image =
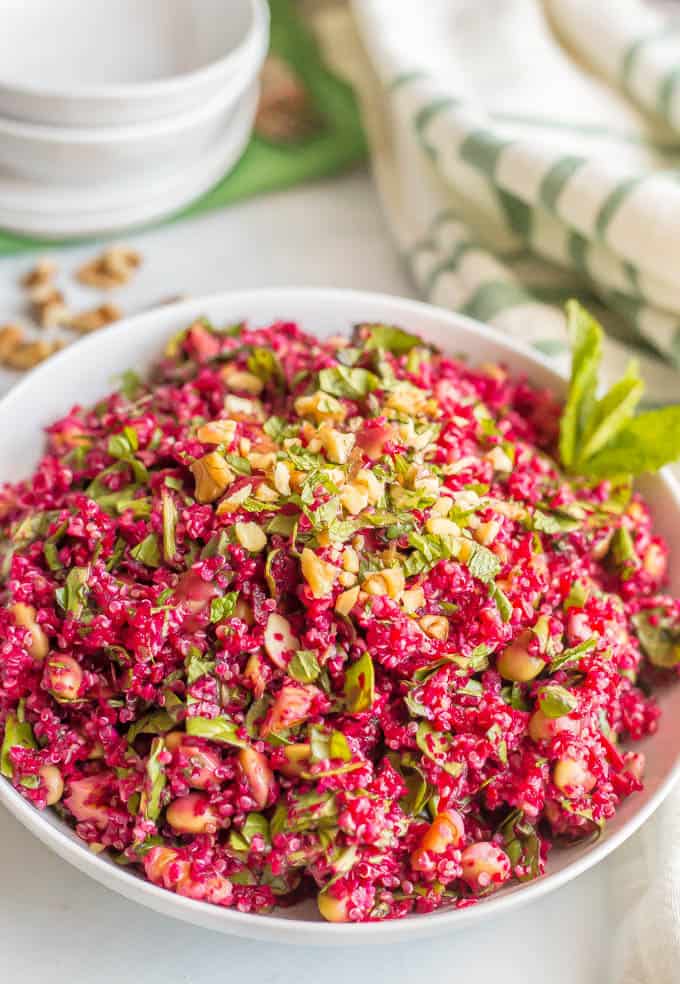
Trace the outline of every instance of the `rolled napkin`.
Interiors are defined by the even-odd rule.
[[[352,0],[353,22],[340,2],[325,8],[315,17],[328,54],[353,83],[359,96],[377,184],[391,231],[419,292],[434,303],[454,308],[524,339],[549,355],[566,362],[562,301],[575,294],[598,311],[610,333],[606,363],[615,376],[634,351],[642,363],[650,402],[677,401],[680,363],[680,171],[680,27],[638,0],[599,3],[587,0],[436,0],[414,5],[408,0]],[[652,820],[608,861],[611,915],[617,928],[607,966],[607,984],[677,984],[680,975],[680,791],[675,792]]]
[[[561,303],[576,294],[602,317],[612,340],[607,362],[618,375],[632,348],[641,360],[652,403],[677,399],[678,375],[669,367],[680,367],[680,187],[676,169],[680,166],[680,28],[639,0],[617,0],[617,4],[595,4],[588,0],[432,0],[423,6],[403,0],[353,0],[352,9],[364,55],[340,36],[341,10],[326,11],[327,49],[350,77],[360,97],[379,191],[393,235],[421,295],[500,327],[558,358],[566,353]]]
[[[676,789],[656,815],[638,833],[619,849],[609,862],[611,904],[617,927],[612,944],[606,984],[677,984],[680,960],[680,795]]]

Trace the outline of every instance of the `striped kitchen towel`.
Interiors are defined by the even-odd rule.
[[[328,57],[351,79],[358,94],[378,187],[393,234],[419,292],[435,303],[459,310],[519,337],[567,365],[562,302],[574,294],[595,310],[610,331],[605,365],[617,377],[633,350],[641,360],[652,402],[678,401],[680,357],[680,26],[661,16],[672,4],[648,6],[637,0],[396,0],[351,0],[354,21],[340,0],[327,0],[314,18]],[[680,793],[677,789],[649,823],[610,858],[608,908],[616,929],[602,980],[608,984],[677,984],[680,961]]]
[[[343,58],[343,45],[329,44],[359,92],[378,185],[393,235],[421,294],[436,303],[454,308],[523,338],[550,355],[567,358],[561,302],[575,294],[603,318],[611,339],[607,363],[617,374],[633,348],[642,362],[651,402],[677,401],[680,352],[680,26],[641,0],[426,0],[353,0],[352,8],[365,55]]]

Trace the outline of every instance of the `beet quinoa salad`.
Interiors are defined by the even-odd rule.
[[[602,330],[573,302],[568,311],[575,360],[567,403],[494,365],[474,366],[442,354],[399,327],[359,324],[352,337],[318,341],[290,323],[218,328],[200,319],[171,340],[147,383],[128,372],[116,391],[90,410],[77,407],[48,429],[48,447],[32,478],[1,490],[0,722],[2,775],[37,808],[54,807],[93,852],[104,852],[171,892],[247,912],[263,912],[313,896],[329,921],[381,920],[473,903],[508,882],[539,877],[553,844],[595,837],[623,799],[643,787],[644,762],[633,741],[655,731],[659,714],[651,688],[675,676],[680,659],[680,604],[664,592],[667,551],[631,478],[680,454],[678,408],[633,415],[643,390],[634,367],[600,400],[595,396]]]

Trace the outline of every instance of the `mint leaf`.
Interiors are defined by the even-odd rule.
[[[407,788],[407,793],[400,799],[399,804],[403,812],[408,816],[417,816],[426,805],[431,796],[431,790],[421,771],[414,766],[402,773],[402,778]]]
[[[571,380],[567,399],[560,422],[559,450],[563,467],[590,479],[613,478],[653,472],[680,457],[680,406],[671,406],[632,417],[644,390],[644,385],[638,374],[637,365],[631,361],[624,375],[600,400],[596,400],[597,378],[602,356],[603,329],[575,300],[567,303],[568,329],[573,349]]]
[[[294,425],[290,426],[284,418],[277,416],[271,416],[262,426],[263,431],[276,442],[280,442],[290,428],[293,432],[296,429]]]
[[[680,625],[660,607],[641,611],[632,616],[632,621],[634,625],[640,645],[644,653],[653,665],[662,668],[672,668],[680,664]]]
[[[65,611],[73,613],[75,617],[79,618],[87,600],[89,589],[87,582],[90,574],[90,567],[75,567],[68,572],[64,586],[55,591],[55,596],[58,604]]]
[[[129,745],[133,743],[139,734],[152,734],[157,735],[166,733],[175,727],[175,722],[165,708],[145,715],[129,727],[126,733],[126,739]]]
[[[238,590],[233,592],[229,592],[222,596],[212,599],[210,609],[210,622],[219,622],[234,615],[235,610],[239,594]]]
[[[279,360],[272,350],[262,347],[254,347],[251,352],[247,360],[247,366],[248,370],[264,382],[269,382],[270,380],[279,381],[283,380],[284,376]]]
[[[406,575],[411,576],[428,570],[441,560],[455,557],[459,546],[460,538],[450,534],[439,535],[411,532],[408,538],[409,545],[414,548],[414,552],[406,558],[404,565]]]
[[[234,472],[244,475],[249,475],[253,472],[249,461],[242,456],[234,453],[225,453],[222,455]]]
[[[346,669],[343,689],[347,713],[354,714],[361,713],[370,709],[373,703],[375,694],[375,678],[373,662],[369,653],[365,652],[362,656]]]
[[[322,391],[336,397],[346,397],[352,399],[362,398],[381,386],[381,382],[377,375],[363,368],[351,368],[340,365],[330,368],[324,369],[319,372],[319,385]]]
[[[386,350],[397,356],[406,354],[416,347],[421,344],[421,340],[415,335],[409,333],[398,327],[381,324],[359,326],[367,330],[365,341],[366,350],[382,349]]]
[[[304,508],[305,513],[315,531],[326,530],[337,519],[340,507],[339,499],[333,496],[313,509]]]
[[[7,778],[13,778],[13,769],[9,755],[11,749],[15,747],[28,748],[37,748],[31,725],[25,721],[21,721],[16,713],[10,713],[5,721],[3,742],[0,751],[0,773]]]
[[[290,536],[293,532],[299,520],[298,516],[294,514],[287,514],[279,513],[272,518],[268,523],[265,530],[269,534],[277,534],[285,536]]]
[[[292,658],[286,670],[287,674],[296,681],[303,683],[312,683],[318,677],[321,670],[318,660],[314,651],[310,650],[298,650]]]
[[[507,743],[503,736],[503,731],[500,725],[496,723],[489,728],[486,733],[486,737],[492,746],[497,757],[503,765],[507,765],[508,760],[507,747]]]
[[[431,534],[411,532],[408,538],[409,544],[415,551],[407,557],[403,564],[405,573],[409,577],[428,570],[441,560],[457,559],[465,549],[468,557],[464,562],[471,575],[486,584],[491,584],[501,569],[500,561],[491,550],[475,542],[453,534]]]
[[[577,664],[583,655],[595,649],[598,641],[596,637],[591,638],[573,647],[566,649],[558,656],[553,659],[550,664],[550,671],[553,673],[560,669]]]
[[[271,503],[263,502],[249,495],[242,504],[243,510],[250,513],[255,513],[271,511],[275,511],[278,507]]]
[[[237,736],[238,727],[234,722],[225,717],[219,717],[212,719],[200,717],[188,717],[186,721],[186,730],[187,734],[238,747],[246,747],[247,742]]]
[[[165,746],[163,738],[154,738],[151,744],[150,752],[146,762],[145,772],[146,772],[140,798],[139,811],[147,820],[156,821],[161,811],[161,795],[167,781],[163,765],[159,762],[159,757]]]
[[[531,518],[531,526],[533,530],[551,535],[561,532],[560,524],[556,517],[545,513],[536,508]]]
[[[563,687],[552,683],[551,685],[543,687],[538,691],[538,702],[540,709],[546,717],[553,719],[567,715],[576,708],[578,704],[578,700],[575,694]]]
[[[119,459],[123,459],[131,457],[138,449],[138,436],[136,430],[131,427],[126,427],[122,432],[109,438],[107,450],[110,456]]]
[[[618,568],[625,568],[626,565],[637,559],[634,542],[630,532],[626,527],[618,527],[615,532],[612,538],[610,549],[615,563]]]
[[[416,735],[416,742],[419,748],[424,755],[453,777],[460,775],[464,767],[461,762],[451,761],[448,757],[451,751],[450,736],[437,731],[426,721],[422,721],[419,725]]]
[[[205,675],[213,673],[215,666],[215,661],[207,657],[204,657],[201,653],[195,646],[191,646],[188,654],[185,660],[185,670],[187,677],[187,683],[190,685]]]
[[[473,551],[465,563],[471,575],[485,583],[490,584],[500,571],[501,567],[499,560],[491,550],[478,544],[474,544]]]
[[[168,491],[164,489],[162,492],[162,511],[163,533],[163,554],[166,562],[172,562],[175,558],[177,551],[175,535],[178,513],[174,500]]]
[[[310,749],[310,756],[311,762],[316,763],[326,760],[330,757],[330,735],[328,731],[324,726],[318,725],[310,725],[308,729],[308,741]]]
[[[490,596],[495,603],[497,607],[502,621],[506,623],[511,619],[513,612],[513,605],[502,590],[494,583],[491,587],[489,592]]]
[[[572,347],[572,369],[568,396],[560,422],[559,450],[562,462],[568,469],[574,465],[580,440],[594,407],[598,371],[602,356],[603,331],[600,325],[574,300],[567,302],[567,328]]]
[[[639,378],[637,362],[631,361],[624,376],[612,386],[605,396],[597,402],[585,431],[577,459],[586,461],[612,441],[631,418],[644,392],[644,382]]]
[[[249,813],[246,817],[240,832],[249,845],[255,835],[261,836],[268,845],[270,842],[269,821],[263,814],[257,813]]]
[[[556,535],[578,529],[581,524],[578,519],[565,515],[561,515],[557,512],[548,514],[537,508],[532,515],[529,522],[530,528],[535,531],[544,533],[548,535]]]
[[[540,875],[541,841],[534,828],[529,822],[520,808],[511,812],[499,828],[498,832],[502,835],[504,848],[514,868],[518,867],[523,872],[517,876],[520,881],[528,881],[536,878]]]
[[[630,420],[618,433],[613,441],[587,461],[586,474],[595,478],[619,475],[639,475],[646,472],[653,472],[680,458],[680,406],[672,406],[644,413]]]
[[[162,560],[157,535],[151,533],[131,550],[131,557],[146,566],[155,568],[161,566]]]
[[[585,604],[588,598],[589,591],[587,585],[580,581],[575,581],[571,586],[563,605],[565,612],[573,607],[582,608]]]
[[[328,526],[326,532],[331,540],[336,543],[342,543],[352,538],[355,533],[362,527],[362,521],[358,519],[347,519],[343,520],[337,519],[331,522]],[[365,521],[370,521],[371,517],[367,516]]]
[[[343,733],[338,730],[331,732],[329,743],[329,757],[334,759],[338,758],[344,761],[350,761],[352,757],[352,753],[347,739]]]
[[[140,377],[133,370],[129,369],[122,373],[119,378],[118,385],[119,391],[129,400],[134,400],[137,396],[142,385]]]
[[[63,566],[59,558],[57,544],[53,542],[47,541],[43,543],[43,551],[46,563],[51,571],[55,572],[61,569]]]

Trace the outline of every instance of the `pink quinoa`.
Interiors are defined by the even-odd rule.
[[[94,851],[104,851],[170,891],[247,912],[265,912],[316,895],[321,915],[332,921],[388,919],[473,902],[507,882],[539,877],[553,844],[596,835],[625,796],[642,788],[644,758],[622,744],[655,732],[659,713],[648,686],[674,671],[680,655],[679,604],[663,592],[667,547],[653,532],[648,507],[627,483],[566,478],[555,461],[560,407],[553,396],[495,366],[468,367],[395,327],[359,325],[353,339],[316,340],[289,323],[218,330],[200,320],[172,340],[148,384],[127,373],[121,388],[90,410],[77,406],[49,429],[46,452],[32,478],[0,491],[2,591],[0,614],[1,773],[37,808],[54,807]]]

